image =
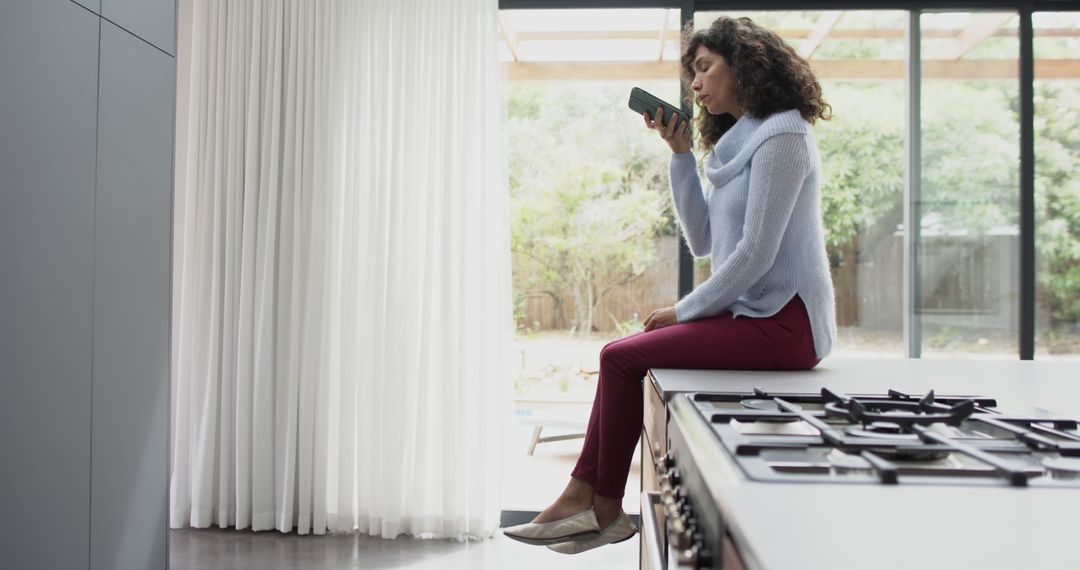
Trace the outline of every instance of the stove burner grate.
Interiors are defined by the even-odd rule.
[[[822,395],[827,401],[825,406],[826,416],[866,425],[878,422],[892,423],[908,428],[914,425],[927,426],[941,422],[951,425],[958,425],[971,416],[976,407],[975,400],[965,400],[950,406],[935,402],[933,390],[918,401],[897,398],[883,399],[874,399],[854,398],[822,388]]]
[[[933,391],[916,396],[889,389],[887,394],[845,394],[824,388],[818,393],[769,393],[755,387],[754,391],[698,393],[689,397],[722,443],[748,471],[771,481],[767,472],[799,474],[871,474],[884,483],[897,483],[900,475],[913,482],[941,482],[955,477],[957,483],[996,478],[1014,486],[1053,484],[1071,486],[1080,483],[1080,433],[1075,419],[1012,415],[998,412],[996,400],[983,396],[936,396]],[[837,463],[822,462],[823,454],[832,454]]]
[[[832,396],[838,401],[847,403],[853,419],[867,423],[874,421],[891,421],[910,429],[924,442],[930,444],[939,444],[947,450],[961,453],[992,467],[1013,486],[1026,486],[1028,482],[1028,474],[1010,463],[976,447],[953,439],[929,429],[924,422],[929,418],[943,415],[953,421],[939,420],[951,425],[958,425],[974,410],[974,401],[968,401],[952,406],[949,414],[913,414],[902,417],[894,415],[882,420],[872,417],[880,414],[868,414],[860,410],[860,404],[857,400],[829,393],[823,388],[823,396]],[[775,398],[776,402],[783,410],[797,415],[820,432],[822,442],[845,451],[862,450],[864,454],[869,451],[866,444],[849,441],[840,431],[802,410],[798,405],[787,402],[780,398]],[[905,456],[902,444],[885,448],[887,453],[894,453],[897,460]],[[933,406],[933,391],[919,402],[924,406]],[[894,470],[888,461],[877,456],[882,462],[882,466]],[[875,447],[872,454],[882,452],[871,444]],[[928,460],[932,457],[919,456]],[[961,416],[959,420],[952,419]]]

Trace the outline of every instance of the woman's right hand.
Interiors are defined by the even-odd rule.
[[[664,109],[660,106],[655,113],[656,121],[650,120],[647,113],[642,113],[643,119],[647,128],[656,130],[669,146],[674,153],[685,153],[691,150],[690,136],[687,121],[681,119],[678,115],[665,126],[663,123],[663,117]]]

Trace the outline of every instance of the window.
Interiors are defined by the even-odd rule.
[[[580,449],[581,439],[541,443],[531,457],[525,455],[536,426],[544,425],[541,437],[582,433],[595,392],[600,350],[609,341],[635,332],[653,309],[670,306],[677,300],[678,237],[668,183],[669,148],[627,105],[631,88],[638,86],[672,103],[679,102],[679,11],[666,9],[624,10],[502,10],[501,58],[504,66],[505,135],[511,204],[511,231],[518,360],[514,380],[516,413],[508,428],[506,509],[542,509],[560,493]],[[637,513],[637,471],[631,471],[624,510]]]
[[[1035,154],[1036,245],[1036,354],[1039,359],[1080,356],[1080,212],[1080,75],[1080,12],[1033,13],[1034,42]]]
[[[915,217],[920,223],[917,266],[919,296],[916,307],[920,321],[923,357],[952,356],[1016,358],[1018,351],[1019,307],[1019,157],[1018,18],[1016,12],[947,12],[921,15],[921,186]]]
[[[903,235],[905,92],[903,59],[905,11],[760,11],[756,12],[698,12],[694,20],[697,30],[709,26],[719,15],[744,16],[776,32],[810,62],[834,113],[831,121],[819,121],[814,128],[823,162],[823,211],[832,276],[837,296],[838,339],[834,355],[904,357],[903,328]],[[708,264],[698,262],[696,283],[708,277]]]

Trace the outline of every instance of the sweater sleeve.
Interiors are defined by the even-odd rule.
[[[708,207],[702,189],[693,152],[672,154],[669,170],[673,199],[685,238],[693,255],[700,257],[708,255],[711,250],[711,236]]]
[[[709,278],[676,304],[676,316],[679,323],[716,315],[722,312],[741,296],[771,268],[775,260],[800,190],[812,168],[812,164],[803,135],[787,133],[774,136],[761,143],[751,159],[749,166],[749,187],[742,236],[734,249]]]

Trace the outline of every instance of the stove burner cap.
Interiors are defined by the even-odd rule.
[[[827,456],[833,472],[837,474],[873,474],[873,468],[869,461],[860,456],[847,453],[837,449],[833,449]]]
[[[739,402],[745,408],[755,410],[775,412],[781,411],[779,405],[774,400],[768,399],[744,399]]]
[[[878,422],[873,422],[864,427],[864,430],[876,434],[903,434],[904,430],[901,425],[893,422],[877,421]]]
[[[857,437],[907,441],[917,441],[919,438],[917,434],[911,433],[905,433],[902,427],[898,424],[887,422],[874,422],[862,428],[852,426],[845,428],[845,433],[849,435]]]
[[[1047,458],[1042,460],[1042,464],[1053,478],[1060,479],[1080,479],[1080,459],[1070,458]]]

